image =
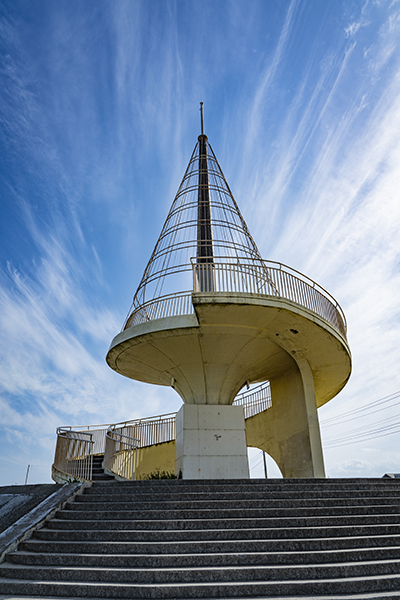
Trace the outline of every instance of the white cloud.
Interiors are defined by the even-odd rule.
[[[234,35],[211,22],[207,37],[185,40],[172,4],[167,23],[150,19],[144,3],[105,4],[107,27],[97,30],[89,26],[86,12],[73,19],[65,6],[51,12],[53,50],[45,64],[51,75],[47,80],[25,41],[27,29],[20,23],[0,18],[0,26],[10,51],[1,71],[7,82],[0,105],[1,115],[20,169],[12,186],[13,199],[33,253],[21,262],[12,257],[0,280],[0,365],[1,419],[8,442],[16,438],[28,459],[30,448],[43,445],[45,456],[37,449],[37,464],[50,463],[55,426],[80,421],[111,421],[172,411],[181,403],[173,392],[132,382],[116,375],[105,365],[104,356],[124,317],[109,296],[108,252],[123,246],[126,255],[110,259],[121,272],[121,283],[133,293],[147,259],[142,248],[155,245],[154,223],[163,218],[184,172],[192,144],[188,117],[205,94],[216,103],[209,108],[220,115],[214,134],[224,150],[219,157],[234,177],[228,178],[260,249],[269,258],[285,262],[309,275],[336,296],[346,312],[355,367],[351,380],[340,396],[321,410],[322,417],[363,402],[365,395],[377,398],[400,388],[398,374],[400,322],[398,304],[400,278],[399,271],[400,104],[399,14],[398,3],[378,7],[387,16],[379,30],[371,16],[377,4],[365,2],[342,29],[334,45],[326,45],[321,32],[309,46],[310,58],[303,62],[297,79],[285,79],[285,70],[295,48],[291,45],[305,7],[294,0],[279,15],[281,25],[274,51],[261,40],[249,40],[260,58],[247,69],[239,70],[235,62],[242,53],[233,48]],[[354,474],[369,469],[364,444],[350,449],[327,453],[328,473]],[[114,226],[123,242],[105,251],[89,234],[91,228]],[[240,3],[233,3],[229,15],[236,34],[245,20],[246,40],[257,23],[257,9],[244,20]],[[389,454],[393,441],[386,440],[384,458],[372,468],[378,473],[386,460],[395,469],[396,454]],[[29,182],[32,172],[41,182],[39,208]],[[104,56],[90,55],[95,35],[107,34],[97,48]]]

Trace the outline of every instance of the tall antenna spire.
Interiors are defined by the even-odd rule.
[[[200,102],[200,106],[201,120],[201,135],[204,135],[204,126],[203,109],[203,102]]]
[[[213,263],[214,250],[213,249],[213,239],[211,221],[211,208],[208,166],[207,137],[204,133],[203,102],[200,102],[201,124],[201,134],[198,138],[199,146],[198,171],[198,200],[197,223],[197,262],[202,264],[207,263]],[[201,291],[214,289],[210,282],[200,281],[200,287]],[[206,274],[207,279],[209,274]]]

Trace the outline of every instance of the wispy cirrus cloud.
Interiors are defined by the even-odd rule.
[[[399,322],[396,300],[399,288],[397,240],[399,213],[396,191],[399,187],[399,3],[367,2],[349,7],[308,3],[206,2],[200,7],[177,3],[111,3],[100,0],[95,6],[45,3],[46,19],[29,19],[30,4],[22,11],[10,4],[0,20],[6,52],[0,68],[4,91],[0,105],[7,172],[1,172],[8,229],[4,229],[0,289],[0,325],[4,342],[0,350],[0,393],[4,434],[26,448],[22,463],[35,443],[43,445],[42,463],[51,462],[54,426],[79,421],[110,421],[174,410],[181,402],[173,392],[125,380],[108,369],[103,360],[111,338],[117,333],[186,166],[198,133],[198,101],[206,101],[207,133],[263,255],[298,268],[329,289],[341,302],[348,318],[350,343],[354,357],[354,374],[340,397],[322,409],[327,415],[349,402],[362,402],[366,390],[377,397],[396,386]],[[36,441],[31,429],[49,431]],[[354,460],[369,462],[357,449]]]
[[[35,466],[47,464],[49,470],[53,457],[56,427],[62,425],[105,423],[117,422],[136,417],[162,413],[177,409],[181,402],[176,394],[122,378],[110,370],[105,363],[105,355],[111,340],[121,327],[121,315],[107,307],[85,288],[84,281],[90,271],[90,263],[81,266],[60,242],[43,235],[40,239],[42,256],[31,273],[20,271],[9,263],[7,277],[3,274],[0,283],[0,327],[2,343],[0,349],[0,428],[2,432],[1,451],[7,458],[9,445],[13,445],[12,462],[2,462],[2,470],[6,472],[15,464],[20,470],[29,463]],[[32,475],[43,481],[44,469],[35,469]]]
[[[400,26],[398,5],[385,5],[379,24],[369,11],[377,7],[365,3],[356,22],[353,18],[335,53],[321,54],[305,69],[285,116],[275,129],[270,148],[265,145],[265,155],[260,156],[260,146],[245,158],[248,181],[238,179],[237,199],[246,198],[250,229],[265,256],[288,264],[311,276],[337,297],[345,310],[349,326],[349,341],[353,356],[353,373],[349,383],[339,397],[320,410],[322,417],[342,411],[349,405],[356,406],[372,396],[377,398],[400,389],[397,367],[399,357],[400,313],[397,301],[400,289],[398,232],[400,228],[400,206],[398,200],[400,181],[400,84],[399,80],[400,60],[398,41]],[[391,451],[395,436],[366,444],[326,451],[328,474],[339,476],[358,472],[354,462],[343,470],[333,466],[351,452],[366,471],[368,463],[378,476],[386,461],[392,465],[400,461],[400,453]],[[379,465],[369,463],[368,447],[381,454]],[[271,84],[280,87],[276,76]],[[367,37],[374,28],[377,34],[371,37]],[[315,68],[318,63],[319,72],[316,78]]]

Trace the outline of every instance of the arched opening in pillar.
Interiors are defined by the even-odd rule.
[[[258,448],[248,447],[248,454],[250,477],[252,479],[264,479],[266,474],[268,479],[279,479],[284,478],[278,465],[272,456]]]

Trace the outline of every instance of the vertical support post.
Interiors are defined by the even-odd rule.
[[[213,244],[211,220],[211,210],[209,182],[207,146],[207,137],[204,133],[203,108],[203,103],[200,104],[201,118],[201,134],[198,138],[199,145],[198,180],[198,206],[197,229],[197,256],[198,274],[200,291],[205,291],[209,292],[214,290],[213,264]]]
[[[31,465],[29,464],[28,463],[27,470],[25,480],[25,485],[27,485],[29,473]]]
[[[263,451],[263,457],[264,471],[265,479],[267,479],[267,466],[266,457],[266,453],[267,452]]]

